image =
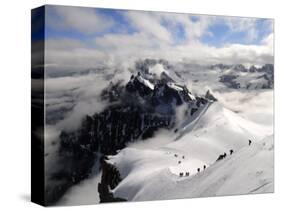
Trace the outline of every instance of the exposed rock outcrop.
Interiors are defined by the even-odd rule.
[[[115,198],[113,194],[110,190],[114,189],[121,181],[122,180],[119,172],[117,168],[113,165],[106,162],[106,157],[104,157],[101,162],[101,166],[102,172],[101,182],[98,185],[98,189],[100,200],[101,203],[108,202],[114,202],[127,201],[127,200],[122,198],[116,197]]]

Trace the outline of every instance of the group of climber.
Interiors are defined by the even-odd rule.
[[[174,157],[178,157],[178,155],[176,154],[174,154]],[[185,156],[183,154],[182,159],[185,159]],[[181,164],[181,161],[179,159],[178,164]]]
[[[203,167],[203,171],[204,170],[207,168],[205,164]],[[200,172],[200,168],[197,168],[197,172],[199,173]]]
[[[224,159],[227,155],[224,151],[224,154],[220,155],[219,156],[216,161],[218,161]],[[231,148],[230,152],[230,156],[233,152],[233,151]]]
[[[217,160],[215,161],[218,161],[224,159],[227,155],[224,151],[224,154],[220,155],[219,156]],[[180,177],[187,176],[187,178],[190,174],[189,172],[185,172],[185,174],[184,176],[184,172],[180,172],[179,175]],[[233,149],[230,149],[229,151],[229,155],[232,155],[234,153]],[[249,138],[248,143],[248,145],[251,146],[252,142]],[[204,170],[207,168],[205,164],[203,167],[203,171]],[[199,168],[197,168],[197,172],[199,173],[201,169]],[[176,154],[173,156],[178,157],[178,155]],[[178,164],[182,163],[180,162],[182,161],[178,161]],[[182,159],[184,159],[184,156],[182,156]]]
[[[185,174],[184,176],[184,172],[180,172],[179,175],[181,177],[186,176],[187,177],[191,174],[189,172],[185,172]],[[207,167],[205,164],[203,167],[203,169],[204,171]],[[198,174],[199,173],[201,169],[199,167],[197,170]]]
[[[184,175],[183,171],[182,173],[181,171],[179,174],[180,177],[183,177]],[[185,176],[189,176],[190,173],[189,172],[185,172]]]
[[[189,172],[185,172],[185,174],[184,176],[184,172],[180,172],[179,175],[180,177],[187,176],[187,177],[191,174]],[[179,157],[179,155],[178,154],[174,154],[174,157]],[[181,158],[184,159],[185,159],[185,157],[183,154]],[[180,161],[179,159],[178,164],[181,164],[181,160]]]
[[[221,155],[220,154],[217,160],[215,161],[218,161],[223,159],[228,155],[225,153]],[[249,138],[248,143],[248,145],[251,146],[252,142]],[[230,152],[230,156],[231,155],[235,152],[231,149],[229,152]]]

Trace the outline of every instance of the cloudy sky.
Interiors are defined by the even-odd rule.
[[[197,15],[157,12],[135,11],[57,6],[46,6],[46,29],[45,33],[46,39],[46,65],[49,71],[72,71],[104,66],[114,66],[117,64],[124,66],[130,66],[135,59],[148,57],[153,58],[163,58],[172,61],[179,61],[183,60],[190,63],[205,63],[209,64],[218,63],[226,63],[231,64],[236,63],[260,65],[273,62],[273,21],[269,19],[245,18],[217,16]]]

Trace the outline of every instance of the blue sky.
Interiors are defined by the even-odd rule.
[[[221,46],[227,43],[252,44],[260,44],[262,40],[272,32],[270,24],[270,20],[266,19],[254,19],[254,22],[249,29],[237,31],[233,30],[224,22],[218,23],[213,25],[209,27],[209,29],[212,34],[212,36],[208,36],[208,35],[202,37],[202,42],[206,43],[207,44],[217,46]],[[248,39],[248,34],[249,30],[254,30],[256,37]]]

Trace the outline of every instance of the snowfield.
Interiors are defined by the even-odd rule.
[[[216,102],[211,104],[193,125],[191,131],[185,134],[179,129],[177,133],[167,132],[164,139],[161,133],[153,138],[143,142],[130,145],[114,156],[110,156],[108,162],[115,165],[118,169],[123,179],[113,191],[115,197],[120,197],[131,201],[154,200],[193,197],[198,197],[243,194],[269,192],[273,192],[274,183],[273,180],[273,132],[253,122],[242,118],[235,113],[225,108],[220,103]],[[218,155],[225,153],[227,154],[226,158],[216,162]],[[248,145],[248,139],[252,139],[252,146]],[[228,153],[231,149],[235,152],[231,155]],[[175,140],[179,135],[181,133],[180,139]],[[182,130],[186,127],[183,123]],[[187,120],[187,124],[193,123]],[[207,167],[203,171],[203,165]],[[184,174],[180,178],[180,173]],[[198,168],[201,168],[198,174]],[[186,175],[188,171],[189,176]]]

